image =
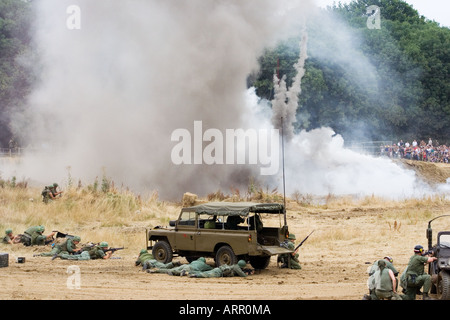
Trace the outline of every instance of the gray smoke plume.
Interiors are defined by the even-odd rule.
[[[272,122],[275,128],[279,129],[283,129],[283,134],[289,142],[294,136],[294,124],[297,120],[296,118],[298,106],[299,96],[301,93],[301,82],[305,72],[305,62],[307,58],[307,40],[308,36],[305,25],[304,25],[301,32],[300,51],[299,58],[297,62],[294,66],[296,74],[289,89],[286,88],[285,74],[280,80],[276,74],[274,74],[274,98],[272,101],[272,107],[273,111]]]
[[[35,53],[38,58],[34,69],[39,80],[29,97],[27,107],[16,114],[12,126],[19,137],[28,144],[27,153],[20,165],[12,168],[2,168],[3,174],[28,178],[40,185],[67,179],[69,166],[70,175],[86,184],[104,173],[118,185],[122,184],[136,191],[157,190],[162,197],[179,199],[184,192],[189,191],[203,194],[221,189],[227,191],[232,187],[247,186],[254,168],[244,165],[175,165],[171,160],[171,152],[175,144],[171,139],[172,132],[181,127],[194,134],[194,121],[202,121],[203,129],[214,128],[223,132],[227,129],[244,128],[249,124],[242,120],[247,76],[258,67],[257,60],[265,47],[272,46],[281,38],[289,36],[291,27],[299,23],[302,16],[297,12],[309,12],[313,7],[310,1],[234,0],[215,1],[193,0],[123,0],[119,1],[99,0],[42,0],[33,2],[36,9],[34,28]]]

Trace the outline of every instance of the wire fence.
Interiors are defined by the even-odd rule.
[[[359,153],[366,154],[374,156],[380,155],[382,150],[385,146],[390,146],[394,143],[391,141],[368,141],[364,142],[352,142],[347,148]]]
[[[24,148],[0,148],[0,157],[17,157],[21,156],[24,152]]]

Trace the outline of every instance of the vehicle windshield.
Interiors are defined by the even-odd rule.
[[[450,248],[450,234],[441,234],[439,238],[439,245],[442,247]]]

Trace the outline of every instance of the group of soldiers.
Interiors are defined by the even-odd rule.
[[[408,264],[400,278],[400,282],[396,279],[399,273],[394,266],[392,258],[388,256],[374,262],[372,266],[368,269],[369,278],[367,283],[369,290],[369,294],[364,295],[363,300],[415,300],[417,294],[422,294],[423,300],[430,300],[429,292],[431,288],[431,276],[425,272],[425,266],[438,258],[431,256],[433,252],[424,252],[424,247],[417,244],[414,248],[414,254],[410,259]],[[398,283],[403,289],[403,294],[398,294]]]
[[[206,263],[206,258],[201,257],[187,264],[182,264],[178,262],[170,262],[165,264],[158,261],[146,249],[142,249],[139,254],[139,256],[135,263],[136,266],[142,265],[142,269],[150,273],[164,273],[173,276],[187,276],[193,278],[205,278],[228,277],[238,276],[245,277],[254,273],[254,270],[249,268],[245,268],[247,264],[244,260],[239,260],[236,264],[230,265],[221,265],[215,268]]]
[[[26,246],[39,245],[45,245],[53,242],[55,233],[54,231],[47,235],[44,235],[45,227],[41,225],[38,226],[33,226],[25,230],[23,234],[14,235],[13,230],[11,229],[6,229],[4,238],[2,239],[2,243],[7,244],[15,244],[22,243]]]
[[[63,241],[55,241],[54,237],[57,231],[52,231],[49,235],[44,235],[45,227],[41,225],[28,228],[23,234],[14,235],[12,229],[5,230],[5,236],[2,240],[2,243],[7,244],[17,244],[21,243],[27,246],[42,246],[51,244],[52,248],[51,251],[38,254],[34,256],[51,256],[53,260],[57,258],[71,260],[109,259],[113,253],[118,248],[110,248],[107,242],[103,241],[97,244],[88,244],[82,247],[76,247],[81,241],[80,236],[74,236],[70,235],[65,237]]]
[[[71,260],[109,259],[115,250],[108,250],[108,243],[103,241],[96,245],[90,245],[82,247],[77,247],[82,239],[78,236],[72,236],[66,237],[62,242],[54,242],[54,236],[57,231],[52,231],[49,235],[44,235],[45,226],[34,226],[27,229],[23,234],[15,236],[10,228],[6,230],[3,242],[11,244],[22,243],[27,246],[40,245],[46,245],[53,242],[51,251],[38,254],[34,256],[50,256],[53,260],[57,258]],[[245,277],[254,273],[254,269],[246,268],[247,263],[243,260],[239,260],[236,264],[230,265],[224,265],[214,268],[207,264],[205,258],[201,257],[193,261],[188,264],[182,265],[178,262],[170,262],[165,264],[158,261],[145,249],[141,249],[135,265],[142,265],[143,269],[150,273],[164,273],[177,276],[186,276],[200,278],[240,276]],[[281,268],[301,269],[298,258],[299,254],[296,251],[292,253],[280,255],[277,262],[281,264]],[[294,244],[296,239],[295,235],[290,234],[288,240],[288,247],[294,251]]]
[[[46,203],[48,203],[55,199],[59,196],[62,196],[63,191],[57,191],[57,189],[59,185],[56,183],[51,184],[53,185],[45,186],[42,192],[41,193],[43,202]]]

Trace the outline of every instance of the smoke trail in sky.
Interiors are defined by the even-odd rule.
[[[299,58],[297,62],[294,66],[296,74],[289,89],[286,88],[286,80],[285,75],[279,80],[277,74],[274,75],[274,98],[272,101],[273,114],[272,118],[272,122],[275,128],[281,129],[283,126],[283,134],[289,142],[294,136],[294,124],[297,120],[296,119],[299,97],[301,93],[301,82],[305,72],[305,62],[307,58],[307,40],[308,36],[306,31],[306,27],[304,24],[301,32],[300,51]]]

